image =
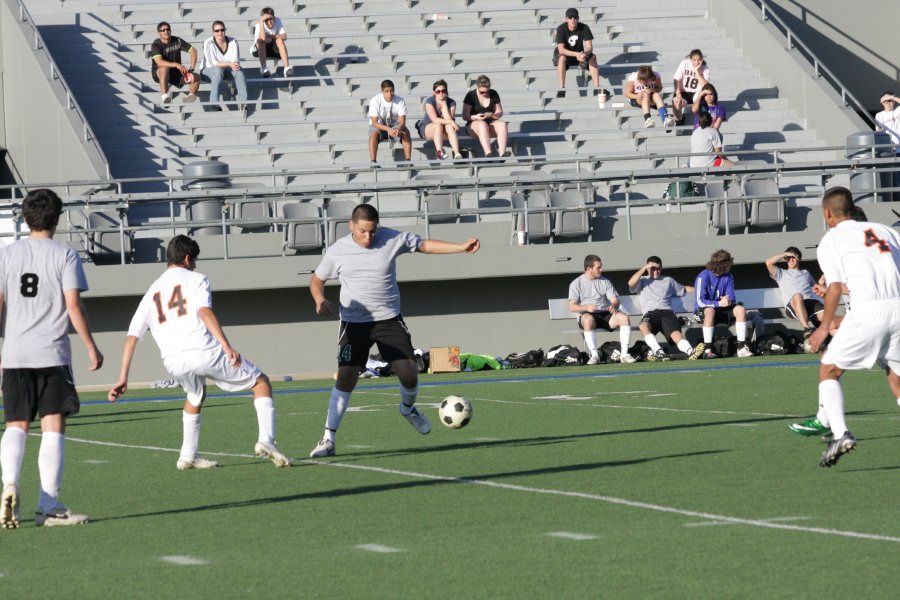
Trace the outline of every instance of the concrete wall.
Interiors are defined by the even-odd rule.
[[[900,93],[900,41],[896,27],[900,20],[900,3],[895,0],[859,0],[850,4],[845,0],[768,0],[782,20],[794,31],[871,112],[881,111],[878,100],[884,91],[890,89]]]
[[[0,67],[2,71],[2,94],[0,136],[0,146],[7,148],[8,156],[22,180],[34,183],[87,180],[106,178],[106,168],[92,144],[83,141],[82,124],[74,110],[66,110],[66,96],[60,83],[49,79],[49,63],[45,53],[32,51],[31,27],[19,22],[17,4],[14,0],[0,0]]]

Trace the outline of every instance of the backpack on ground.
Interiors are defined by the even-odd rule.
[[[719,357],[732,357],[736,355],[738,343],[736,335],[732,335],[728,336],[720,336],[713,341],[711,345],[711,350]]]
[[[600,346],[598,350],[601,359],[604,363],[619,362],[612,359],[614,353],[620,353],[621,344],[619,342],[611,341],[607,341]]]
[[[550,348],[547,352],[541,366],[546,367],[584,365],[588,361],[587,354],[570,345],[564,344]]]
[[[642,361],[646,360],[646,356],[649,350],[650,350],[650,346],[646,342],[642,340],[637,340],[629,349],[629,354],[633,357],[638,361]]]
[[[757,342],[757,352],[761,355],[778,355],[793,354],[798,352],[798,348],[802,346],[802,342],[797,337],[787,333],[774,333],[776,334],[764,337]]]
[[[540,348],[536,350],[532,350],[522,353],[511,353],[504,360],[509,363],[509,368],[529,368],[541,366],[544,358],[544,351]]]

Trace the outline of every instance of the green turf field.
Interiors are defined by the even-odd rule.
[[[417,434],[397,412],[396,378],[361,381],[337,439],[337,457],[316,461],[305,458],[321,434],[331,382],[282,383],[277,396],[279,446],[299,464],[282,470],[251,456],[257,425],[249,396],[213,396],[205,408],[200,452],[223,463],[219,470],[180,472],[174,468],[181,439],[181,401],[172,390],[133,392],[123,404],[92,403],[99,395],[84,394],[82,412],[69,421],[63,501],[92,518],[87,526],[35,528],[31,512],[36,501],[38,437],[30,437],[22,476],[23,522],[19,530],[0,530],[0,598],[648,598],[895,597],[900,546],[900,524],[893,517],[900,484],[899,410],[880,371],[848,373],[844,379],[850,427],[859,439],[859,449],[830,470],[817,466],[823,443],[788,432],[792,419],[815,412],[817,369],[808,356],[486,372],[423,377],[419,400],[435,429],[428,437]],[[475,408],[469,427],[454,431],[438,425],[436,404],[450,393],[468,397]]]

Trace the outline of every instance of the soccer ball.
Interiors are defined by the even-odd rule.
[[[441,403],[439,410],[439,416],[442,423],[447,427],[457,429],[466,426],[471,420],[473,410],[469,401],[462,397],[456,396],[447,396]]]

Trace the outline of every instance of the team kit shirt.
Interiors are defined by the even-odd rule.
[[[727,113],[724,107],[720,102],[712,106],[708,105],[705,100],[702,100],[700,104],[700,108],[698,112],[694,114],[694,130],[700,128],[699,115],[705,112],[709,113],[712,119],[714,125],[717,119],[721,119],[723,122],[727,120]]]
[[[691,138],[691,153],[700,155],[690,157],[689,162],[689,166],[698,168],[714,166],[715,161],[717,157],[716,148],[722,148],[722,137],[718,130],[712,127],[694,129]]]
[[[179,267],[173,267],[168,269],[149,287],[131,321],[127,335],[142,339],[149,329],[160,350],[163,359],[183,353],[208,350],[218,347],[218,343],[199,316],[199,308],[212,308],[211,291],[209,281],[205,275]]]
[[[64,293],[71,290],[88,291],[88,286],[80,260],[72,248],[51,239],[24,238],[0,250],[0,290],[6,301],[6,321],[1,363],[4,369],[21,368],[40,368],[71,365],[71,348],[68,336],[69,320]]]
[[[275,17],[272,27],[270,27],[264,23],[264,31],[266,44],[274,41],[276,35],[287,35],[281,18]],[[254,28],[253,39],[255,40],[259,39],[260,27],[260,23],[256,23]]]
[[[612,301],[618,298],[617,292],[611,281],[605,277],[594,279],[581,275],[574,280],[570,285],[568,298],[580,305],[596,305],[596,312],[600,312],[606,310],[612,305]]]
[[[638,78],[638,72],[636,71],[628,75],[627,81],[634,83],[634,93],[639,94],[644,91],[657,92],[661,91],[657,86],[657,81],[660,76],[659,72],[653,71],[652,77],[646,82],[641,82]]]
[[[157,73],[158,67],[155,58],[159,57],[168,62],[181,63],[181,51],[189,52],[192,46],[182,39],[176,36],[171,36],[168,44],[164,44],[160,39],[155,39],[151,45],[150,55],[151,59],[151,69],[153,74]]]
[[[842,282],[846,285],[850,293],[851,302],[854,309],[866,302],[892,301],[900,311],[900,236],[893,229],[878,223],[844,220],[825,233],[817,249],[818,262],[828,283]]]
[[[876,114],[875,119],[881,129],[889,134],[894,144],[900,144],[900,105],[897,105],[893,111],[881,111]],[[900,154],[900,147],[896,150]]]
[[[388,320],[397,317],[401,312],[400,291],[397,283],[395,258],[403,254],[417,252],[423,241],[419,235],[385,228],[377,228],[371,247],[367,248],[360,245],[349,235],[340,238],[326,252],[322,261],[316,269],[315,274],[320,280],[339,279],[341,286],[339,311],[341,320],[345,322],[358,323]]]
[[[720,307],[720,300],[724,297],[729,297],[732,307],[736,301],[734,290],[734,281],[732,273],[726,273],[720,276],[716,276],[711,270],[707,269],[699,274],[695,282],[696,308],[711,307]]]
[[[403,98],[395,94],[390,102],[384,99],[383,94],[379,93],[370,100],[369,107],[367,115],[369,118],[376,117],[381,125],[395,126],[399,124],[399,117],[407,115],[407,109],[405,101]]]
[[[590,29],[586,24],[579,22],[574,31],[570,31],[566,23],[561,24],[557,29],[556,36],[556,44],[564,44],[566,50],[579,53],[584,52],[584,41],[592,41],[594,37]],[[558,46],[554,51],[558,57]]]
[[[794,295],[799,293],[803,299],[808,300],[824,301],[812,290],[815,283],[814,279],[808,271],[804,269],[784,269],[776,267],[775,273],[772,277],[778,284],[785,306],[790,305],[791,299]]]
[[[643,276],[638,280],[637,284],[630,292],[639,294],[642,310],[646,313],[656,310],[672,310],[670,299],[673,296],[684,296],[686,292],[686,288],[670,277],[666,276],[654,279],[648,276]]]
[[[690,59],[684,59],[681,63],[675,73],[673,79],[679,82],[682,92],[693,94],[697,92],[700,86],[698,75],[700,75],[707,81],[709,81],[710,73],[709,67],[702,63],[699,69],[695,69]]]

